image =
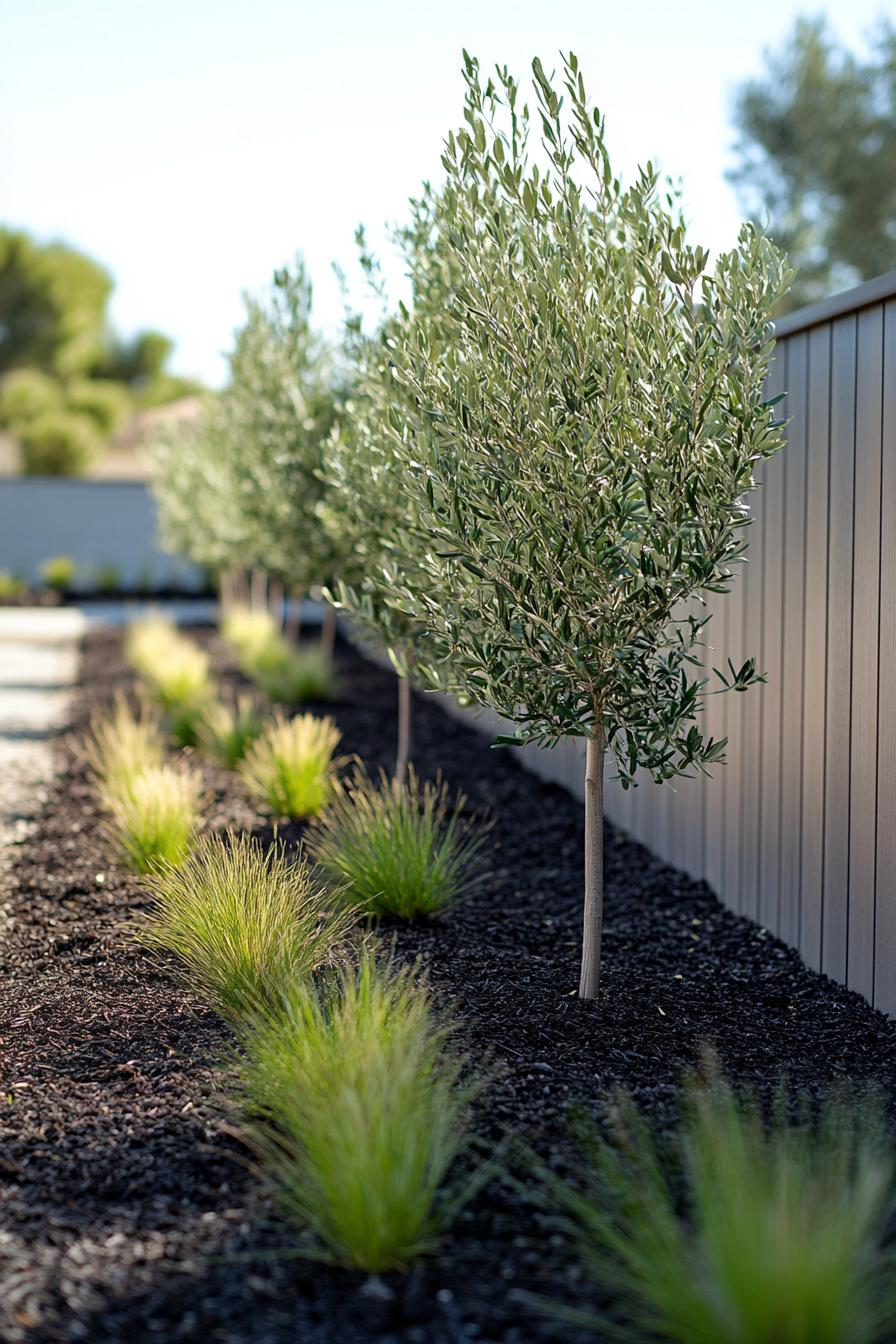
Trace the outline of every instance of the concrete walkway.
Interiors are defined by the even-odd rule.
[[[4,875],[14,861],[14,845],[24,838],[54,773],[52,738],[66,722],[70,693],[78,673],[78,643],[87,625],[85,615],[77,609],[0,608],[0,891],[4,883]]]

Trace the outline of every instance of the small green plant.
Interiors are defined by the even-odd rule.
[[[102,451],[102,439],[91,416],[79,412],[66,410],[51,410],[19,424],[15,432],[21,443],[24,474],[47,476],[81,476]]]
[[[269,722],[261,735],[246,753],[241,771],[251,793],[265,805],[275,816],[301,818],[316,816],[329,802],[334,790],[333,756],[341,734],[330,717],[318,718],[308,713],[288,720],[278,713]]]
[[[440,782],[421,783],[412,768],[405,782],[389,780],[383,773],[376,783],[359,771],[337,795],[309,832],[309,850],[325,872],[341,884],[346,899],[367,913],[409,919],[435,916],[450,907],[465,883],[473,880],[484,836],[466,827],[462,816],[466,800],[461,794],[452,806],[447,785]]]
[[[73,582],[76,570],[76,564],[72,557],[64,555],[50,558],[43,563],[40,571],[42,580],[46,587],[60,593],[64,593],[70,590]]]
[[[241,665],[251,666],[253,656],[278,637],[277,625],[271,613],[265,610],[255,610],[245,605],[235,605],[226,612],[221,619],[220,628],[222,638],[237,652]]]
[[[162,767],[164,753],[163,744],[157,723],[142,709],[135,714],[124,695],[119,694],[110,713],[94,718],[87,746],[87,755],[105,806],[110,806],[113,800],[129,793],[133,780],[147,771]]]
[[[0,570],[0,601],[17,599],[27,593],[27,584],[22,577],[5,570]]]
[[[368,951],[357,970],[343,970],[335,985],[302,987],[289,996],[280,1014],[259,1023],[249,1037],[241,1074],[250,1112],[249,1134],[288,1215],[313,1234],[318,1244],[308,1253],[327,1256],[344,1265],[375,1273],[404,1267],[434,1247],[450,1205],[439,1193],[465,1142],[464,1120],[473,1087],[459,1082],[464,1060],[448,1043],[449,1030],[435,1018],[427,992],[409,971],[379,966]]]
[[[223,1015],[235,1020],[277,1008],[283,994],[302,984],[327,959],[352,925],[351,915],[338,907],[303,859],[293,860],[280,846],[268,851],[249,837],[232,835],[204,837],[181,866],[164,865],[150,879],[152,904],[144,937],[149,944],[168,950],[180,960],[185,981],[209,999]]]
[[[549,1185],[575,1229],[586,1267],[603,1295],[610,1290],[625,1326],[612,1337],[656,1339],[684,1344],[874,1344],[894,1338],[894,1251],[883,1247],[886,1226],[894,1208],[892,1157],[879,1106],[865,1098],[858,1103],[841,1094],[826,1102],[814,1124],[806,1112],[789,1117],[787,1098],[781,1091],[768,1127],[755,1098],[740,1099],[714,1071],[707,1081],[693,1081],[687,1088],[685,1118],[673,1154],[665,1155],[631,1099],[622,1098],[613,1114],[609,1139],[587,1130],[582,1137],[592,1163],[584,1190],[574,1190],[552,1177]],[[683,1190],[669,1170],[681,1172]]]
[[[111,563],[104,563],[96,566],[93,572],[93,584],[95,592],[105,595],[115,594],[121,590],[122,584],[121,571],[117,566]]]
[[[162,622],[154,622],[132,636],[129,646],[131,658],[153,697],[165,715],[171,733],[178,745],[184,747],[196,745],[214,689],[210,674],[209,655],[192,641],[183,637],[172,627],[170,632]]]
[[[152,612],[128,624],[124,644],[125,656],[138,675],[146,679],[154,667],[166,657],[171,648],[175,646],[180,638],[176,627],[172,621],[157,612]]]
[[[201,781],[193,772],[171,766],[150,767],[132,778],[127,789],[109,796],[110,825],[109,831],[122,860],[131,871],[145,875],[163,864],[176,865],[183,861],[199,828],[201,817]]]
[[[257,740],[264,728],[264,720],[251,696],[241,694],[231,705],[216,699],[204,709],[199,735],[200,745],[208,756],[227,768],[235,769],[243,759],[250,746]]]
[[[257,652],[246,670],[259,687],[273,702],[286,705],[296,705],[315,700],[324,700],[331,697],[333,688],[332,660],[316,648],[295,648],[282,639],[270,642]]]

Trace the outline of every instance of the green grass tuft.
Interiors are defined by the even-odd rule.
[[[205,714],[214,691],[208,654],[191,640],[181,635],[173,623],[154,614],[131,624],[126,637],[126,655],[166,717],[169,729],[178,746],[187,747],[197,745]]]
[[[205,707],[199,729],[199,743],[208,756],[227,768],[235,769],[243,759],[250,746],[257,740],[264,728],[264,719],[250,695],[240,695],[231,705],[217,699]]]
[[[303,859],[291,860],[280,847],[268,852],[249,836],[204,837],[180,867],[164,866],[150,878],[152,904],[144,937],[150,944],[171,951],[181,962],[185,982],[207,997],[224,1016],[235,1020],[277,1007],[283,995],[301,985],[317,967],[324,963],[352,925],[352,916],[336,904]]]
[[[131,779],[126,789],[107,798],[110,815],[109,831],[123,862],[135,873],[149,873],[163,864],[177,865],[185,859],[200,825],[201,782],[193,772],[175,767],[162,765],[148,768]]]
[[[316,648],[297,648],[279,639],[258,652],[246,672],[273,702],[285,705],[297,705],[316,700],[326,700],[333,695],[333,674],[331,661]]]
[[[113,799],[129,792],[132,781],[147,770],[159,768],[163,765],[164,747],[158,725],[143,708],[135,715],[123,694],[118,694],[111,713],[95,717],[91,725],[91,733],[87,745],[87,756],[105,806],[109,807]]]
[[[271,613],[265,610],[254,610],[242,604],[230,609],[221,619],[220,630],[222,637],[236,652],[241,665],[250,665],[254,655],[269,643],[278,639],[279,631],[277,624]]]
[[[619,1102],[609,1139],[585,1132],[591,1167],[583,1192],[551,1180],[551,1187],[578,1234],[585,1264],[602,1295],[611,1292],[624,1324],[622,1337],[658,1339],[686,1344],[874,1344],[891,1339],[894,1326],[894,1254],[881,1248],[887,1223],[894,1210],[893,1163],[879,1105],[838,1096],[827,1102],[815,1124],[804,1114],[789,1118],[783,1093],[768,1127],[754,1099],[742,1100],[711,1070],[708,1081],[689,1084],[685,1117],[670,1167],[682,1171],[683,1191],[672,1177],[648,1125],[629,1099]]]
[[[464,1060],[449,1046],[447,1029],[435,1019],[427,992],[409,971],[380,966],[365,952],[358,970],[344,970],[335,985],[309,986],[290,995],[280,1015],[259,1023],[249,1036],[241,1073],[250,1113],[249,1138],[265,1166],[286,1213],[316,1237],[316,1250],[344,1265],[372,1272],[403,1268],[434,1247],[449,1207],[439,1193],[465,1142],[464,1122],[472,1088],[459,1082]]]
[[[308,838],[309,850],[326,873],[341,885],[346,900],[375,916],[390,915],[405,919],[432,917],[449,908],[466,882],[476,881],[477,861],[485,836],[466,827],[461,815],[466,801],[461,794],[451,806],[447,785],[440,782],[422,784],[412,770],[403,784],[383,776],[376,783],[359,771],[335,796],[325,812],[314,824]]]
[[[329,803],[335,787],[333,757],[340,735],[332,718],[318,718],[308,714],[288,719],[277,713],[268,723],[261,735],[247,752],[240,770],[251,793],[277,817],[303,818],[317,815]]]
[[[65,555],[48,558],[40,567],[40,573],[42,581],[48,588],[59,593],[63,593],[70,589],[75,577],[76,565],[72,557]]]

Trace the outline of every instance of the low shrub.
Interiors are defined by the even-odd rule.
[[[67,592],[71,588],[76,572],[76,565],[73,558],[65,555],[48,558],[41,566],[40,572],[42,581],[46,587],[60,593]]]
[[[208,756],[227,768],[234,770],[243,759],[249,747],[257,740],[264,728],[264,720],[251,696],[241,695],[231,704],[218,700],[213,701],[204,709],[199,732],[199,743]]]
[[[465,1143],[464,1122],[472,1088],[459,1082],[464,1060],[450,1046],[448,1029],[435,1018],[428,994],[409,971],[379,966],[368,951],[357,970],[343,970],[335,985],[308,985],[289,995],[280,1014],[259,1023],[249,1036],[241,1073],[250,1115],[249,1136],[287,1214],[315,1236],[317,1245],[307,1251],[371,1273],[402,1268],[433,1248],[451,1204],[441,1188]]]
[[[132,871],[143,874],[153,871],[161,865],[177,865],[185,859],[199,827],[201,818],[201,782],[193,772],[171,766],[150,767],[132,778],[127,788],[108,797],[110,816],[109,832],[121,859]]]
[[[247,752],[240,770],[252,795],[266,806],[274,816],[296,818],[315,817],[330,800],[334,790],[333,756],[341,734],[330,717],[318,718],[309,714],[288,719],[277,713],[268,723],[260,736]]]
[[[893,1212],[893,1164],[879,1106],[865,1098],[856,1103],[841,1095],[827,1102],[814,1124],[805,1111],[789,1118],[787,1100],[781,1093],[768,1127],[754,1098],[739,1099],[717,1073],[688,1087],[685,1119],[669,1162],[631,1100],[623,1099],[615,1110],[609,1139],[586,1130],[584,1142],[591,1161],[584,1190],[573,1190],[557,1180],[550,1184],[578,1237],[585,1265],[602,1295],[611,1291],[624,1324],[623,1337],[659,1339],[687,1344],[872,1344],[891,1339],[896,1325],[893,1250],[883,1248],[886,1225]],[[682,1172],[683,1190],[670,1173]]]
[[[15,431],[21,444],[24,473],[30,475],[82,475],[99,454],[102,444],[94,422],[89,416],[71,411],[60,410],[46,412],[21,424]]]
[[[111,712],[93,719],[87,747],[88,759],[96,779],[104,805],[110,806],[113,800],[129,792],[134,779],[148,771],[162,767],[164,754],[163,744],[157,723],[142,709],[134,714],[124,695],[118,695]]]
[[[0,570],[0,600],[11,600],[24,596],[28,589],[28,585],[21,576],[5,570]]]
[[[98,593],[107,595],[119,592],[122,587],[122,576],[119,567],[111,563],[103,563],[94,567],[92,574],[93,590]]]
[[[181,866],[164,865],[150,880],[152,904],[144,936],[147,942],[173,953],[181,963],[185,981],[209,999],[223,1015],[234,1020],[276,1008],[284,995],[303,983],[329,956],[351,927],[351,916],[338,907],[303,859],[293,860],[280,847],[267,851],[249,836],[204,837]]]
[[[9,372],[0,379],[0,425],[16,433],[29,422],[41,416],[63,411],[63,397],[62,384],[56,379],[34,368],[20,368]]]
[[[308,838],[309,850],[325,872],[340,884],[347,900],[367,913],[410,919],[438,915],[452,904],[465,882],[475,881],[477,863],[484,838],[483,832],[466,826],[462,815],[466,800],[461,794],[452,806],[447,785],[440,782],[421,783],[412,769],[405,782],[392,781],[383,774],[376,783],[359,771],[337,794],[322,816],[314,823]]]
[[[265,694],[275,703],[286,705],[299,705],[310,701],[330,699],[333,691],[333,678],[332,661],[317,648],[298,648],[279,638],[258,651],[246,671]]]

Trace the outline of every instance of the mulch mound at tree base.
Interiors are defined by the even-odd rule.
[[[229,1130],[219,1093],[230,1038],[215,1016],[191,995],[175,988],[133,941],[131,923],[144,904],[137,884],[112,864],[79,743],[89,715],[132,679],[121,659],[120,635],[103,632],[87,638],[76,728],[60,741],[62,772],[38,826],[18,854],[8,929],[0,951],[4,978],[2,1178],[0,1337],[13,1341],[263,1341],[267,1344],[383,1342],[538,1341],[556,1337],[557,1328],[521,1297],[521,1290],[583,1306],[589,1297],[563,1238],[512,1180],[495,1180],[464,1212],[436,1258],[407,1274],[376,1282],[288,1254],[296,1242],[248,1169],[246,1154]],[[555,1166],[570,1164],[567,1113],[576,1100],[597,1111],[615,1086],[626,1085],[662,1126],[674,1118],[676,1082],[712,1041],[731,1075],[769,1087],[784,1071],[792,1085],[818,1091],[835,1078],[870,1079],[892,1090],[896,1026],[850,993],[802,967],[796,955],[761,930],[725,911],[705,888],[660,863],[622,833],[608,827],[604,988],[597,1004],[576,999],[582,838],[580,808],[567,794],[526,774],[512,757],[448,718],[434,701],[417,698],[415,759],[422,775],[441,772],[469,797],[471,809],[493,816],[487,878],[436,924],[388,929],[400,958],[423,960],[441,1005],[458,1017],[472,1058],[489,1057],[495,1075],[476,1112],[475,1129],[490,1150],[512,1132]],[[343,733],[342,748],[375,769],[391,763],[396,689],[392,675],[341,647],[335,715]],[[211,824],[272,834],[230,774],[207,766]],[[240,680],[210,632],[196,632],[212,649],[223,682]],[[292,843],[299,826],[280,831]]]

